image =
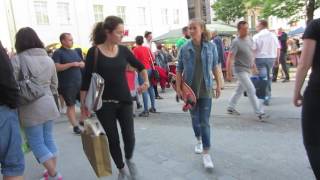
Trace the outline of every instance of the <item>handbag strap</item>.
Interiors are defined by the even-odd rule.
[[[149,60],[151,64],[151,68],[154,70],[155,69],[153,61],[153,56],[152,56],[150,48],[148,48],[148,50]]]
[[[98,48],[96,45],[94,52],[94,57],[93,68],[93,72],[97,72],[97,68],[98,54]]]

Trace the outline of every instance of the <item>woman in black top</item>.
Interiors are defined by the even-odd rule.
[[[119,180],[130,176],[128,171],[125,167],[121,151],[118,131],[117,126],[117,119],[119,122],[123,138],[126,163],[133,179],[135,179],[137,172],[134,163],[130,160],[132,159],[135,142],[134,127],[132,113],[132,99],[125,74],[126,68],[128,63],[139,71],[143,77],[144,83],[139,89],[140,92],[144,91],[149,87],[149,83],[146,70],[145,70],[143,65],[138,61],[127,47],[119,45],[123,37],[124,27],[122,19],[114,16],[108,16],[105,21],[97,24],[92,34],[92,41],[96,46],[89,49],[86,60],[86,69],[83,81],[81,96],[82,112],[87,115],[90,114],[84,104],[84,99],[89,88],[91,76],[93,68],[94,56],[94,52],[96,48],[98,49],[97,66],[97,73],[103,77],[105,81],[105,88],[102,96],[103,102],[102,108],[96,112],[98,118],[106,132],[109,142],[111,155],[119,171]]]
[[[319,37],[320,29],[320,19],[316,19],[309,24],[303,36],[303,48],[301,58],[301,62],[298,66],[298,68],[296,76],[296,80],[294,96],[294,103],[296,107],[302,106],[302,128],[304,144],[308,155],[311,166],[315,175],[318,180],[320,179],[320,116],[319,112],[320,92],[320,35]],[[302,97],[301,90],[308,72],[308,71],[312,65],[312,71],[308,85]]]

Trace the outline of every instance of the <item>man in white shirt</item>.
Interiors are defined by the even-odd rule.
[[[268,22],[265,20],[260,20],[256,28],[257,32],[258,32],[253,38],[254,44],[255,60],[256,66],[259,72],[259,76],[262,77],[267,77],[269,82],[269,85],[267,91],[267,96],[264,102],[265,105],[269,105],[270,101],[271,93],[271,89],[272,77],[271,79],[272,70],[274,63],[279,63],[280,47],[281,49],[278,39],[275,34],[269,31],[268,28]]]
[[[150,48],[151,52],[154,53],[157,51],[156,45],[153,41],[152,43],[153,36],[152,38],[152,32],[148,31],[146,31],[144,35],[144,39],[145,38],[143,46]]]

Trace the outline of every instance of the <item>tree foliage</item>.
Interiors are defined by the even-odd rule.
[[[245,0],[249,6],[254,7],[261,7],[262,9],[262,15],[265,17],[274,16],[282,18],[289,18],[292,22],[296,21],[305,17],[307,17],[307,22],[308,22],[313,19],[313,15],[315,10],[319,8],[320,2],[320,0]]]
[[[236,20],[237,19],[245,16],[246,14],[246,9],[245,5],[244,0],[217,0],[213,5],[212,7],[215,13],[217,19],[221,20],[227,23],[229,23]]]

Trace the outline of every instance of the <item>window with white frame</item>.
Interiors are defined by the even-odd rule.
[[[174,21],[172,22],[175,24],[179,24],[180,23],[179,16],[180,18],[180,14],[179,9],[174,9],[173,14]]]
[[[126,23],[126,7],[124,6],[117,6],[117,16],[121,18],[123,18],[121,19],[125,22],[123,23]]]
[[[167,25],[168,23],[168,9],[161,9],[162,20],[162,24]]]
[[[99,5],[95,4],[96,5],[93,5],[94,16],[95,18],[95,22],[100,22],[104,20],[103,5]]]
[[[69,3],[65,2],[58,2],[57,5],[57,13],[59,21],[60,24],[63,25],[70,25],[71,23],[70,13],[69,8]]]
[[[138,7],[138,14],[139,24],[142,25],[146,25],[146,8],[144,7]]]
[[[36,19],[36,21],[38,25],[48,25],[49,23],[48,11],[47,6],[47,2],[45,1],[34,1],[34,8]]]

